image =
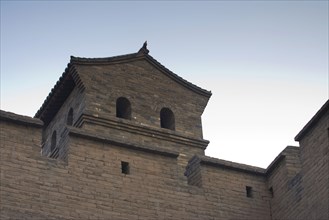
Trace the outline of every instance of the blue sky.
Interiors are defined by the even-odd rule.
[[[213,157],[265,167],[288,145],[299,145],[292,139],[324,103],[328,98],[328,1],[184,1],[180,2],[166,1],[159,2],[141,1],[116,2],[112,1],[1,1],[1,109],[25,115],[33,116],[40,106],[64,70],[71,55],[83,57],[106,57],[136,52],[146,39],[149,43],[150,55],[174,72],[189,81],[213,92],[213,94],[203,115],[204,138],[211,141],[206,154]]]

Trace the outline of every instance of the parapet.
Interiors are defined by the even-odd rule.
[[[32,118],[28,116],[19,115],[14,113],[1,110],[0,111],[0,120],[4,121],[8,121],[12,122],[16,124],[26,125],[35,127],[39,127],[39,128],[43,127],[43,123],[44,124],[41,120],[36,118]]]

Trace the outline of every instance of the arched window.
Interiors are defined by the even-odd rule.
[[[53,152],[56,147],[57,142],[56,144],[57,141],[56,138],[57,140],[57,135],[56,131],[53,131],[51,139],[51,152]]]
[[[168,108],[162,108],[160,112],[160,118],[161,124],[161,128],[165,128],[173,130],[175,130],[175,120],[174,113]]]
[[[124,98],[125,97],[121,97],[117,99],[116,104],[116,117],[120,118],[129,119],[130,121],[131,117],[131,105],[128,99]]]
[[[72,126],[73,124],[73,110],[71,107],[70,109],[67,116],[67,125]]]

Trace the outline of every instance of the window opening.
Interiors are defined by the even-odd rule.
[[[59,154],[59,148],[55,145],[57,145],[57,135],[56,131],[53,131],[53,133],[51,139],[51,144],[49,157],[57,159],[55,158],[58,158]]]
[[[72,126],[73,124],[73,110],[71,107],[68,113],[67,120],[67,125]]]
[[[254,197],[253,196],[252,187],[248,186],[246,186],[246,196],[250,198]]]
[[[162,108],[160,112],[160,118],[161,128],[167,128],[165,129],[175,130],[175,120],[174,113],[168,108]]]
[[[272,197],[273,199],[274,195],[273,187],[270,187],[269,189],[271,197]]]
[[[51,139],[51,149],[50,149],[52,153],[55,149],[56,147],[57,142],[56,144],[57,140],[55,139],[57,139],[57,135],[56,131],[53,131]]]
[[[123,174],[129,174],[130,172],[129,163],[127,162],[121,161],[121,170]]]
[[[131,117],[131,105],[128,99],[124,98],[125,97],[121,97],[117,99],[116,104],[116,117],[120,118],[129,119],[130,121]]]

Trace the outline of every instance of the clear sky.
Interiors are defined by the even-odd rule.
[[[212,91],[213,95],[202,117],[203,123],[204,138],[210,141],[206,154],[213,157],[263,167],[267,167],[274,158],[288,145],[299,146],[294,140],[295,136],[325,102],[328,98],[328,1],[184,1],[180,2],[166,1],[159,2],[141,1],[121,1],[1,1],[1,109],[33,117],[63,72],[72,55],[82,57],[107,57],[136,52],[147,39],[150,55],[168,68],[185,79],[205,89]]]

